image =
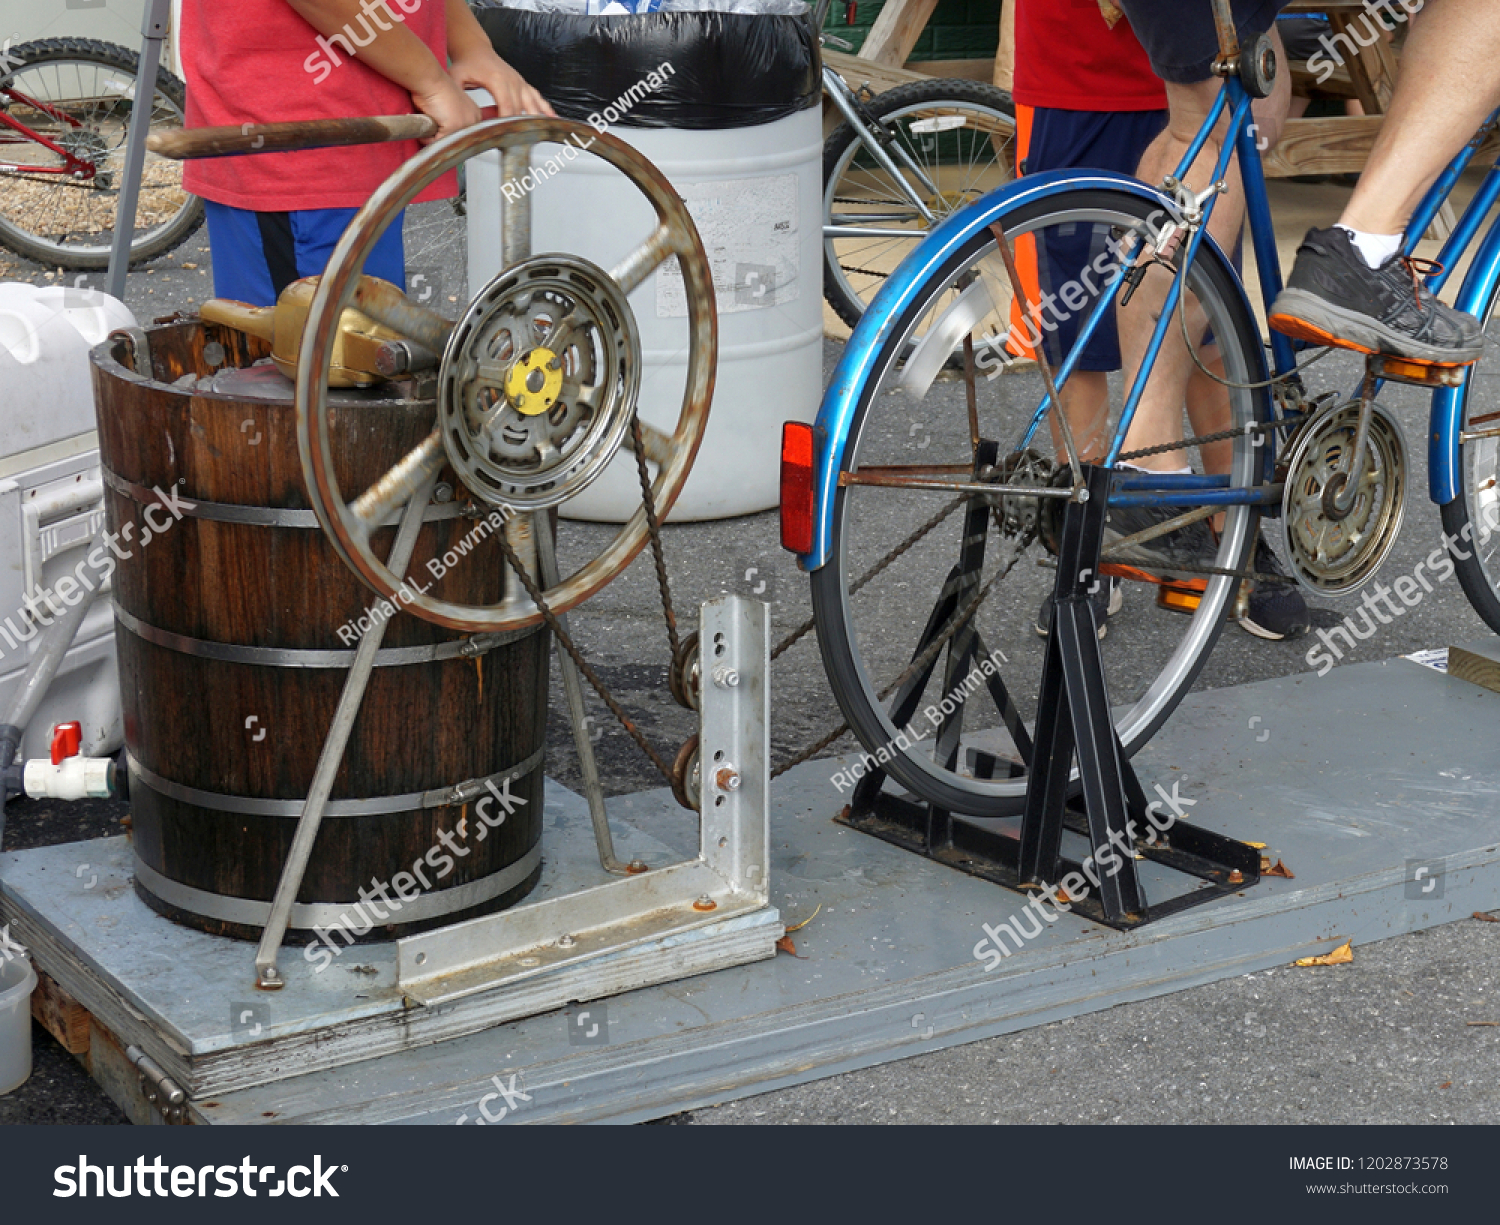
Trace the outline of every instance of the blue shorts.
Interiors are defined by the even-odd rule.
[[[1065,169],[1094,169],[1115,171],[1134,177],[1143,152],[1166,125],[1167,111],[1121,112],[1087,112],[1034,108],[1027,148],[1021,152],[1020,173]],[[1042,289],[1054,294],[1079,278],[1079,273],[1108,252],[1106,228],[1097,224],[1053,225],[1037,234],[1037,278]],[[1106,313],[1081,355],[1076,370],[1111,373],[1122,366],[1114,309]],[[1043,331],[1042,346],[1050,366],[1060,366],[1088,316],[1088,308],[1064,316],[1051,331]],[[1241,266],[1241,247],[1237,243],[1231,259],[1237,271]],[[1211,328],[1202,341],[1204,347],[1215,344]]]
[[[1210,0],[1118,0],[1118,6],[1125,14],[1135,35],[1146,51],[1153,70],[1163,81],[1180,84],[1194,84],[1212,79],[1212,63],[1219,56],[1219,42]],[[1279,12],[1290,0],[1231,0],[1231,9],[1241,43],[1270,29]]]
[[[1134,176],[1144,150],[1166,126],[1166,110],[1117,113],[1034,108],[1028,145],[1022,153],[1021,173],[1066,169],[1099,169]],[[1036,235],[1037,276],[1042,289],[1053,294],[1076,280],[1107,248],[1108,229],[1100,224],[1084,223],[1050,226]],[[1077,369],[1084,371],[1113,371],[1121,368],[1121,356],[1113,308],[1102,319],[1081,356]],[[1044,332],[1043,346],[1049,365],[1057,368],[1070,350],[1089,313],[1086,309],[1064,316],[1054,329]]]
[[[345,208],[258,213],[205,200],[216,297],[260,306],[273,306],[281,291],[295,280],[324,273],[331,253],[358,209]],[[392,282],[405,291],[405,277],[401,217],[391,223],[365,261],[364,273]]]

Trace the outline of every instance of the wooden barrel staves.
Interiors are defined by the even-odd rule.
[[[379,617],[390,621],[290,920],[318,968],[359,939],[386,939],[503,908],[526,896],[540,876],[548,651],[546,630],[475,639],[431,625],[374,596],[337,557],[307,503],[299,463],[291,384],[261,359],[267,347],[236,332],[194,320],[157,327],[134,341],[116,336],[92,357],[109,525],[119,558],[113,580],[133,819],[136,889],[151,907],[175,920],[214,933],[254,939],[263,925],[361,632]],[[460,498],[428,507],[409,582],[437,596],[473,605],[499,601],[505,579],[496,512]],[[414,383],[329,395],[340,488],[362,490],[429,432],[435,412]],[[435,578],[422,566],[467,539],[469,562]],[[387,556],[395,536],[394,519],[373,545]]]

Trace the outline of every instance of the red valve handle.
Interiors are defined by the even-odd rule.
[[[51,745],[51,761],[54,766],[60,764],[64,759],[77,755],[81,747],[81,723],[76,721],[57,724],[53,729]]]

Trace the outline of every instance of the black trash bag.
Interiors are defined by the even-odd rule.
[[[713,12],[661,12],[636,15],[599,16],[475,6],[475,14],[499,55],[541,93],[561,117],[627,128],[719,129],[764,125],[820,104],[821,64],[817,34],[809,11],[796,16]]]

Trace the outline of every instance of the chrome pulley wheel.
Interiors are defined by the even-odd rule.
[[[1355,590],[1372,577],[1392,548],[1402,522],[1406,484],[1406,449],[1398,422],[1377,403],[1372,404],[1364,453],[1348,463],[1359,433],[1360,403],[1352,401],[1306,423],[1292,439],[1288,447],[1282,521],[1283,539],[1295,579],[1315,595],[1336,596]]]
[[[685,485],[706,425],[716,366],[717,324],[709,262],[685,204],[660,172],[631,146],[582,124],[549,117],[485,122],[426,147],[383,184],[348,225],[318,286],[301,339],[296,394],[298,440],[308,498],[335,550],[369,588],[427,621],[463,632],[500,632],[540,625],[545,615],[520,583],[474,574],[446,587],[444,578],[460,558],[470,570],[495,563],[486,537],[499,532],[528,569],[538,550],[535,512],[556,505],[589,484],[623,443],[634,448],[637,428],[655,516],[664,519]],[[626,176],[652,206],[655,225],[616,266],[606,271],[566,253],[531,257],[529,193],[507,190],[503,226],[503,271],[452,321],[361,272],[372,249],[419,195],[476,156],[498,150],[506,185],[524,183],[537,145],[564,146],[599,159]],[[347,405],[330,410],[326,376],[343,314],[350,306],[442,360],[429,433],[390,462],[372,460],[368,450],[384,443]],[[670,431],[636,417],[641,348],[627,299],[661,265],[676,257],[686,291],[686,380],[680,407]],[[437,584],[405,583],[371,542],[414,497],[450,473],[456,487],[449,501],[475,521],[474,530],[427,564]],[[624,569],[650,540],[650,514],[643,503],[602,545],[591,535],[585,558],[558,547],[559,570],[539,591],[549,611],[566,612],[590,597]],[[420,539],[411,569],[421,575],[424,547]],[[430,518],[452,517],[451,508],[437,507]]]
[[[444,449],[455,472],[469,490],[492,505],[535,511],[556,505],[587,487],[613,458],[626,434],[637,403],[641,378],[641,346],[633,315],[623,294],[607,273],[579,257],[550,255],[526,260],[497,276],[471,303],[451,335],[439,378],[438,403]]]

